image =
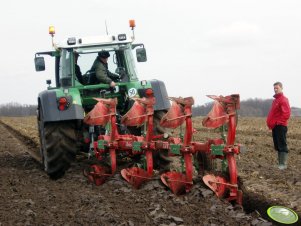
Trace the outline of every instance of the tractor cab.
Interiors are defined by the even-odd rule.
[[[55,69],[56,87],[72,87],[84,85],[94,85],[98,83],[90,80],[94,73],[91,70],[92,65],[97,58],[97,54],[102,51],[108,51],[111,56],[108,63],[109,71],[120,75],[119,79],[115,78],[117,82],[129,82],[138,80],[137,72],[133,52],[134,48],[137,62],[144,62],[147,60],[145,48],[143,44],[132,44],[134,38],[130,38],[125,34],[120,34],[118,35],[112,35],[77,38],[73,37],[65,40],[57,44],[53,44],[55,48],[55,51],[45,52],[37,52],[35,58],[35,65],[36,71],[45,71],[45,63],[43,55],[49,55],[55,58]],[[76,63],[79,67],[84,80],[80,82],[76,75]]]
[[[153,81],[139,81],[136,66],[136,62],[147,62],[146,51],[143,44],[134,43],[134,35],[125,34],[107,35],[87,37],[70,37],[57,43],[54,42],[54,36],[55,32],[54,27],[50,26],[49,33],[52,38],[53,51],[45,52],[39,52],[35,54],[35,65],[36,71],[44,71],[46,67],[44,57],[48,55],[55,59],[55,85],[50,85],[51,81],[47,79],[48,90],[54,90],[57,97],[64,96],[68,99],[68,94],[73,93],[77,94],[71,94],[72,100],[77,99],[74,103],[80,105],[86,112],[92,108],[96,103],[95,98],[118,98],[118,107],[121,113],[125,112],[130,108],[129,98],[136,97],[144,97],[147,89],[155,89],[159,91],[154,95],[158,95],[159,100],[157,106],[161,105],[157,110],[168,109],[170,105],[167,99],[167,93],[163,82],[157,80]],[[95,71],[91,70],[95,61],[99,60],[98,53],[106,50],[110,56],[108,59],[108,70],[116,75],[112,79],[116,85],[114,89],[110,88],[109,84],[100,83],[96,77]],[[135,25],[131,24],[132,29]]]

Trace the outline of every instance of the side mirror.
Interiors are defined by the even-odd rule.
[[[145,48],[140,48],[136,49],[136,57],[138,62],[146,62],[147,60],[146,52]]]
[[[44,71],[45,69],[45,62],[43,57],[36,57],[34,58],[35,66],[35,70],[38,71]]]

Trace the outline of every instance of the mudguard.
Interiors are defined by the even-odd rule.
[[[55,90],[46,90],[40,93],[39,92],[38,101],[38,110],[42,109],[43,115],[43,119],[40,119],[44,122],[60,121],[67,120],[71,120],[78,119],[80,120],[84,118],[84,111],[81,105],[75,104],[72,100],[72,96],[68,96],[67,98],[71,100],[71,102],[69,108],[61,112],[58,108],[57,98]]]
[[[170,101],[168,100],[168,96],[166,88],[164,82],[160,81],[161,80],[157,80],[153,79],[155,80],[150,80],[151,85],[154,92],[155,97],[156,101],[156,103],[154,107],[154,110],[168,110],[170,107]]]

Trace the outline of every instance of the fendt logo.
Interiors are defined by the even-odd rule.
[[[128,90],[128,95],[129,97],[133,97],[137,95],[137,89],[133,88],[132,88]]]

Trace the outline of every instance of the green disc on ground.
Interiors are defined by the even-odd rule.
[[[292,224],[297,222],[298,220],[298,215],[292,210],[286,207],[280,206],[271,206],[267,211],[268,216],[275,221],[284,224]]]

